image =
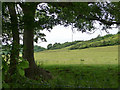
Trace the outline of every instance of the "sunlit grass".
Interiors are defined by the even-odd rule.
[[[41,63],[45,65],[64,65],[68,64],[66,65],[73,64],[118,64],[118,46],[108,46],[106,47],[89,48],[87,49],[73,50],[62,49],[56,50],[52,50],[46,51],[35,53],[35,59],[36,61]]]

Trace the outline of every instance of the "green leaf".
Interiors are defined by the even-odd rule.
[[[6,83],[3,81],[2,86],[4,88],[10,88],[10,86]]]
[[[24,76],[25,74],[24,70],[19,68],[18,71],[21,76]]]
[[[25,60],[22,61],[22,63],[21,61],[19,65],[18,63],[18,68],[20,68],[24,69],[29,67],[29,62]]]
[[[2,70],[7,71],[8,71],[8,67],[7,62],[6,63],[3,59],[2,64]]]

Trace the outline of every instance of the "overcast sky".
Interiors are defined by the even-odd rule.
[[[89,40],[98,36],[99,35],[103,36],[107,34],[106,32],[101,30],[101,27],[97,24],[96,23],[96,27],[100,27],[99,28],[95,30],[97,31],[92,34],[83,33],[79,31],[76,31],[76,29],[74,29],[74,33],[72,33],[71,26],[67,27],[61,26],[59,25],[54,27],[51,31],[52,32],[50,32],[46,30],[41,31],[46,34],[46,37],[45,37],[47,41],[48,42],[41,42],[41,40],[38,40],[40,41],[36,44],[36,43],[33,44],[40,46],[45,47],[46,48],[48,44],[51,44],[49,43],[53,44],[57,42],[57,43],[72,42],[72,34],[73,36],[73,41],[80,40]],[[116,34],[118,32],[118,28],[112,28],[114,29],[109,29],[110,34]]]

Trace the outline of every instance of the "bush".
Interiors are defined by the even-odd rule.
[[[46,50],[46,49],[40,46],[35,45],[34,47],[34,51],[37,52],[43,51]]]

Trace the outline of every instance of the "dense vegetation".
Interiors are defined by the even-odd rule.
[[[4,53],[8,53],[11,47],[9,44],[9,46],[7,45],[2,45],[2,47],[0,47],[1,49]],[[39,46],[35,45],[34,48],[34,52],[38,52],[46,50],[46,48]],[[20,52],[22,55],[23,50],[24,49],[20,48]],[[22,48],[22,45],[21,46]]]
[[[34,52],[38,52],[46,50],[46,49],[40,46],[35,45],[34,48]]]
[[[92,47],[98,47],[105,46],[118,45],[119,43],[118,35],[120,34],[118,34],[114,35],[110,34],[107,35],[102,37],[98,36],[97,38],[86,41],[78,43],[77,44],[72,46],[69,48],[70,50],[77,49],[82,49]]]
[[[52,44],[54,45],[50,44],[48,45],[47,48],[49,50],[59,49],[67,47],[75,44],[79,42],[82,42],[80,41],[76,41],[72,42],[66,42],[62,44],[58,43]]]

